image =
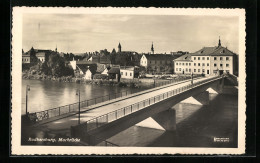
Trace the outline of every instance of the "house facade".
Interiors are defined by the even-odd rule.
[[[175,67],[174,72],[178,74],[189,74],[193,73],[194,74],[215,75],[219,74],[228,73],[234,74],[234,69],[236,73],[238,68],[237,65],[237,55],[225,47],[222,47],[221,44],[220,39],[219,42],[218,46],[212,47],[205,47],[195,53],[187,54],[178,58],[174,60],[174,65]]]
[[[148,70],[147,71],[155,73],[157,72],[171,73],[173,72],[173,59],[177,58],[176,56],[168,54],[143,54],[140,60],[140,66],[144,67]]]
[[[37,59],[43,63],[44,61],[45,63],[45,59],[46,55],[45,52],[40,52],[36,53],[36,55]]]
[[[22,64],[29,64],[31,60],[31,56],[27,54],[22,54]]]
[[[120,69],[120,75],[122,79],[133,79],[138,77],[139,73],[139,69],[136,65],[135,67],[131,66],[121,66]]]

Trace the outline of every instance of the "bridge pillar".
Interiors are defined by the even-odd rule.
[[[152,119],[153,119],[162,127],[167,131],[175,131],[176,129],[176,110],[174,109],[168,108],[170,109],[161,112],[153,116],[152,115]]]
[[[209,93],[208,91],[204,91],[199,93],[198,94],[188,98],[180,102],[181,103],[193,104],[198,105],[208,105],[209,103]]]

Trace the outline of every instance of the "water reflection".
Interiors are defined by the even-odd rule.
[[[142,88],[116,87],[95,85],[87,84],[67,83],[61,82],[46,81],[34,80],[22,80],[22,114],[25,114],[25,103],[26,85],[30,85],[31,89],[28,95],[28,112],[35,112],[49,109],[73,103],[78,102],[78,96],[76,96],[76,90],[79,89],[81,90],[81,100],[91,99],[94,98],[99,97],[113,93],[116,93],[132,89],[133,90],[142,90],[147,88]]]

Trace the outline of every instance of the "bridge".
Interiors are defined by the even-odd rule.
[[[185,102],[185,99],[192,98],[189,102],[194,101],[202,105],[207,105],[209,102],[209,93],[221,93],[224,83],[224,76],[211,76],[209,77],[194,79],[192,84],[191,80],[187,80],[172,84],[170,84],[138,93],[127,98],[116,101],[112,103],[81,114],[81,124],[70,125],[71,127],[70,131],[71,135],[69,136],[80,138],[89,145],[96,145],[126,129],[150,117],[156,121],[161,126],[167,131],[176,131],[176,114],[174,109],[169,109],[173,106],[182,101]],[[72,124],[71,120],[78,118],[75,116],[64,120],[68,123]]]
[[[229,81],[233,83],[237,83],[237,77],[230,75],[227,76],[220,76],[198,77],[191,82],[191,79],[180,80],[159,85],[156,87],[143,91],[135,93],[122,95],[116,98],[98,103],[87,107],[83,106],[79,117],[78,111],[70,112],[36,122],[31,126],[33,127],[50,131],[58,135],[65,135],[66,137],[79,138],[84,145],[96,145],[115,146],[117,145],[105,140],[128,128],[150,117],[167,131],[176,131],[176,115],[175,110],[170,108],[180,102],[184,102],[205,105],[209,104],[209,93],[222,93],[222,89],[224,84],[224,79],[228,78]]]

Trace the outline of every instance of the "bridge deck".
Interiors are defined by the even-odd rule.
[[[127,96],[120,98],[115,101],[111,103],[111,102],[106,105],[101,106],[89,111],[81,113],[80,120],[81,118],[81,123],[94,118],[95,117],[100,116],[124,107],[141,101],[153,96],[155,96],[174,89],[179,88],[183,86],[189,85],[191,82],[190,80],[188,81],[184,81],[166,86],[158,87],[159,88],[154,88],[154,91],[144,91],[147,93],[137,93],[137,95],[131,95],[132,97],[130,98]],[[45,129],[50,130],[62,131],[71,129],[70,128],[70,127],[78,124],[78,114],[77,114],[57,120],[55,121],[43,124]],[[196,79],[194,79],[194,83],[200,81],[206,80],[207,79],[215,77],[213,76],[209,77],[202,78]]]

